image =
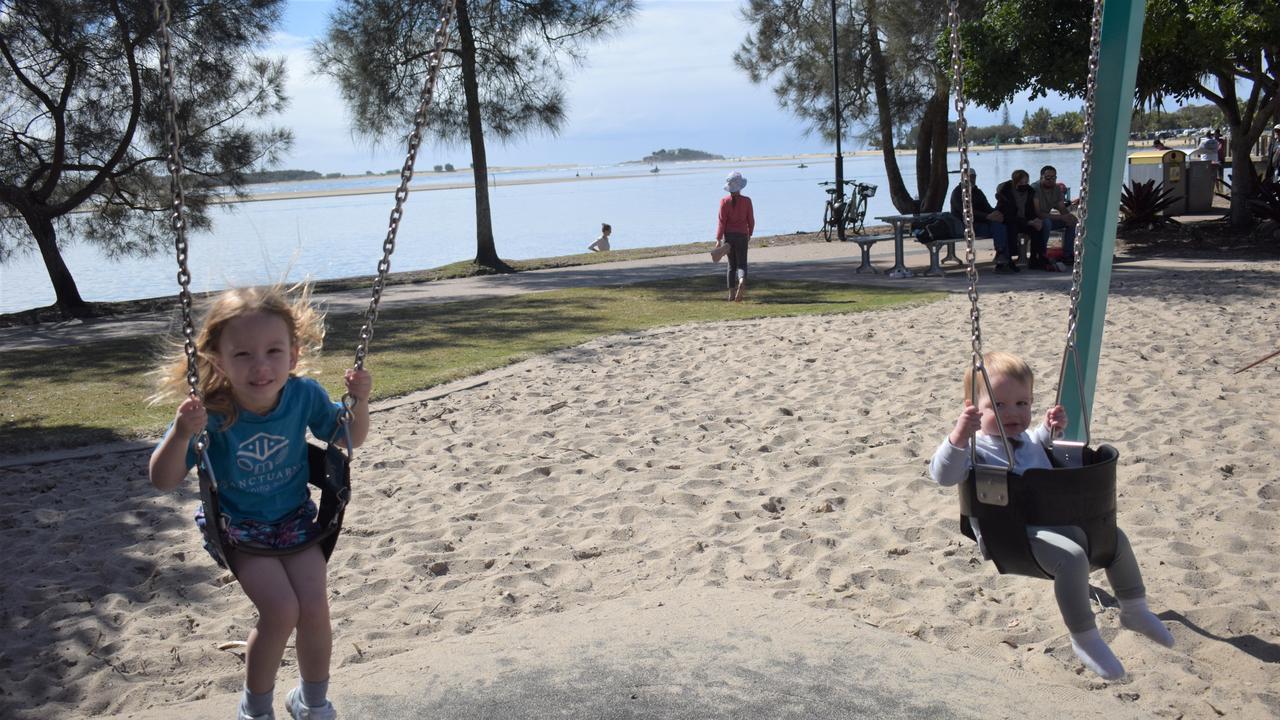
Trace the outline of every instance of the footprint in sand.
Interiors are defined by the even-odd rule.
[[[771,497],[760,506],[767,512],[771,514],[780,514],[785,510],[785,506],[781,497]]]

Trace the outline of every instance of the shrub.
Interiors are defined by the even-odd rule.
[[[1268,181],[1260,183],[1254,196],[1249,199],[1249,206],[1254,216],[1260,223],[1256,231],[1260,235],[1275,235],[1280,234],[1280,181]]]
[[[1163,183],[1158,184],[1152,179],[1142,183],[1131,181],[1122,188],[1120,209],[1121,215],[1121,228],[1131,229],[1139,227],[1152,228],[1177,221],[1161,213],[1176,202],[1177,198],[1172,197],[1173,189],[1164,187]]]

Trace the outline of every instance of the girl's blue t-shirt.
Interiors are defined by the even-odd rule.
[[[313,435],[324,440],[331,438],[337,426],[341,403],[334,402],[319,383],[309,378],[291,377],[283,387],[278,405],[268,415],[260,415],[240,409],[235,424],[225,430],[220,430],[226,418],[218,413],[209,413],[209,462],[218,483],[221,510],[233,522],[248,520],[271,523],[282,519],[302,506],[309,498],[309,467],[305,429],[310,429]],[[187,468],[194,467],[197,462],[193,437],[186,456]]]

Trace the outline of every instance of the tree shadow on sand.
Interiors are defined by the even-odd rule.
[[[62,717],[109,714],[124,697],[158,689],[174,667],[201,659],[183,656],[178,646],[197,632],[203,618],[214,609],[210,599],[229,578],[201,553],[192,552],[187,542],[177,547],[165,541],[194,531],[190,512],[196,502],[194,487],[161,497],[146,481],[147,453],[134,451],[91,458],[0,469],[0,482],[6,490],[5,509],[0,518],[0,541],[5,546],[4,582],[0,589],[0,626],[6,627],[4,648],[0,649],[0,718]],[[184,616],[186,633],[157,637],[155,628],[176,628],[171,615]],[[165,661],[156,662],[158,643],[171,649]],[[169,616],[164,623],[152,623],[151,617]]]

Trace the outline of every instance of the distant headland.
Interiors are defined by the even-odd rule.
[[[686,148],[678,148],[674,150],[660,149],[638,161],[632,162],[651,163],[662,163],[684,161],[709,160],[724,160],[724,156]]]

